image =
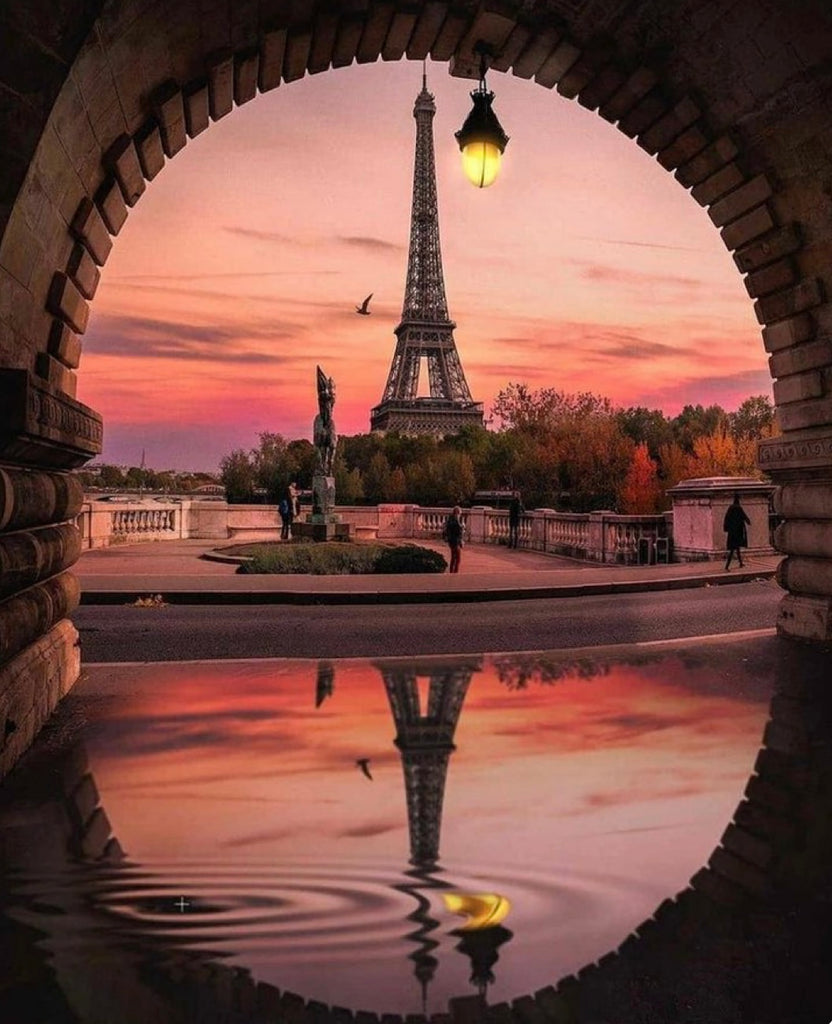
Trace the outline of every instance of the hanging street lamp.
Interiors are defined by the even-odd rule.
[[[478,45],[475,51],[480,54],[480,72],[478,88],[470,94],[473,106],[461,129],[454,134],[462,154],[463,170],[469,180],[478,188],[489,187],[498,175],[502,155],[509,140],[492,109],[494,93],[488,91],[485,80],[486,68],[486,49]]]

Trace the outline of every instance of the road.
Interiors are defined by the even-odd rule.
[[[89,605],[80,607],[72,617],[80,632],[82,656],[86,662],[163,661],[235,658],[299,657],[308,658],[363,657],[555,649],[625,643],[727,633],[774,626],[781,591],[772,580],[727,586],[624,595],[454,604],[325,606],[259,605],[237,606],[169,606],[158,608]]]

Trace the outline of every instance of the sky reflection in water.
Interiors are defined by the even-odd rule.
[[[565,662],[552,655],[420,660],[416,666],[423,708],[432,667],[472,670],[449,761],[442,819],[439,869],[406,878],[410,850],[401,754],[393,742],[396,730],[381,675],[388,662],[345,661],[320,666],[311,661],[91,667],[77,698],[90,701],[89,758],[106,812],[128,857],[191,897],[223,906],[231,890],[249,881],[270,907],[265,919],[249,922],[240,907],[190,938],[199,948],[221,950],[262,979],[326,1002],[403,1012],[421,1009],[416,967],[429,974],[428,1012],[443,1010],[448,996],[473,992],[470,959],[456,948],[461,919],[445,910],[440,890],[501,892],[513,902],[488,999],[497,1002],[545,985],[613,948],[667,896],[682,888],[711,852],[741,795],[765,720],[767,688],[722,648],[719,653],[643,655],[635,662]],[[319,675],[333,675],[333,692],[315,707]],[[370,757],[371,782],[354,763]]]

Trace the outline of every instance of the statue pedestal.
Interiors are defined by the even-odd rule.
[[[317,542],[334,540],[339,541],[351,541],[351,524],[340,522],[337,516],[333,515],[325,516],[313,513],[306,516],[306,522],[295,521],[292,528],[294,537],[298,539]]]
[[[335,477],[324,475],[316,472],[313,478],[313,515],[326,516],[332,513],[335,502]]]

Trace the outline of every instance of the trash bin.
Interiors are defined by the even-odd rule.
[[[650,539],[651,538],[643,537],[638,539],[638,564],[641,565],[650,564],[652,560],[651,555],[652,543]]]

